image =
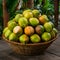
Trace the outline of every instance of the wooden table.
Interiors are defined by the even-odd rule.
[[[52,44],[46,51],[44,54],[36,56],[24,56],[18,55],[14,53],[13,52],[11,48],[9,46],[4,40],[0,40],[0,60],[60,60],[60,38],[59,36],[58,39],[54,42]],[[60,32],[59,35],[60,36]]]

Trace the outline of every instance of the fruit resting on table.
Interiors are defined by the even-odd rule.
[[[35,9],[33,10],[27,9],[29,10],[24,10],[22,14],[18,14],[14,17],[16,18],[14,18],[7,23],[7,27],[5,29],[4,27],[3,33],[4,37],[8,40],[17,42],[25,44],[33,43],[37,43],[46,42],[51,40],[55,38],[58,32],[56,28],[55,28],[53,23],[51,22],[47,16],[48,15],[40,15],[42,14],[38,11],[40,10]]]

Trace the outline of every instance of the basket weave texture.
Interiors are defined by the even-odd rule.
[[[42,53],[50,46],[52,42],[56,40],[58,36],[57,36],[53,39],[47,42],[40,43],[36,43],[32,44],[33,43],[29,44],[24,44],[20,43],[7,40],[3,35],[3,39],[8,43],[15,53],[22,55],[37,55]]]

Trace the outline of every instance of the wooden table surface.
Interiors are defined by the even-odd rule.
[[[0,40],[0,60],[60,60],[60,38],[59,36],[58,39],[54,42],[52,43],[50,47],[46,50],[44,54],[36,56],[23,56],[15,54],[13,52],[10,47],[4,40]],[[58,35],[60,36],[60,34]]]

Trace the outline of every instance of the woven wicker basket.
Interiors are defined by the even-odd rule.
[[[15,53],[23,55],[37,55],[43,53],[50,45],[53,41],[55,41],[58,36],[57,36],[53,39],[47,42],[39,43],[31,44],[33,43],[29,44],[24,44],[20,43],[7,40],[3,35],[3,39],[8,43]]]

